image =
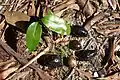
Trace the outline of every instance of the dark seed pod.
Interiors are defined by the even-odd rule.
[[[80,45],[79,41],[75,40],[71,40],[73,41],[70,41],[69,46],[70,49],[75,50],[79,50],[81,47],[81,43]]]
[[[86,37],[88,34],[87,30],[85,30],[85,28],[78,25],[74,25],[73,27],[72,25],[71,34],[72,36],[77,37]]]
[[[76,55],[78,60],[85,61],[92,59],[92,56],[93,58],[96,54],[95,50],[79,50],[81,51],[76,51],[75,54]]]
[[[75,56],[71,55],[70,57],[69,55],[68,62],[69,67],[76,67],[77,66],[77,62],[76,61]]]
[[[47,66],[51,68],[54,68],[62,66],[61,58],[60,55],[50,54],[44,54],[46,55],[42,55],[37,61],[40,65]]]

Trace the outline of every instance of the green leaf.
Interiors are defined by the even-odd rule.
[[[49,11],[47,16],[44,16],[42,19],[43,24],[48,28],[53,31],[60,34],[65,35],[69,35],[71,31],[70,24],[69,24],[61,18],[58,17],[53,14],[51,14],[53,13]]]
[[[27,30],[26,39],[26,45],[28,48],[30,52],[34,50],[39,43],[40,39],[41,39],[42,31],[42,26],[38,23],[40,22],[34,22],[32,23],[31,23]]]
[[[49,8],[48,11],[48,15],[53,15],[53,13]]]

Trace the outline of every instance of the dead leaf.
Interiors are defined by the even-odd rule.
[[[15,26],[23,31],[25,31],[26,26],[30,20],[30,17],[27,15],[21,12],[15,11],[10,11],[6,10],[4,14],[3,14],[5,17],[6,22],[11,25]]]
[[[81,10],[83,10],[83,13],[87,16],[91,16],[94,12],[93,7],[89,0],[77,0],[77,2]]]
[[[7,22],[8,23],[14,26],[16,26],[16,24],[15,23],[19,21],[29,21],[30,19],[31,18],[27,15],[23,13],[16,11],[6,11],[4,14],[5,18]]]

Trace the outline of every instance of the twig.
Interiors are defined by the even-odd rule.
[[[92,75],[88,72],[85,72],[77,68],[74,69],[79,72],[80,75],[81,73],[81,76],[85,76],[89,79],[87,80],[91,80]]]
[[[8,80],[12,78],[14,76],[19,72],[24,69],[31,64],[41,56],[47,52],[49,51],[49,47],[48,46],[45,50],[40,53],[35,57],[32,59],[26,64],[22,67],[16,71],[17,72],[12,75],[6,80]]]
[[[16,71],[16,73],[15,73],[9,77],[11,78],[15,75],[17,75],[15,74],[19,72],[24,69],[31,64],[33,63],[31,62],[33,62],[38,59],[38,58],[44,54],[49,51],[49,47],[48,46],[45,50],[40,53],[35,57],[32,59],[26,64],[22,67]],[[9,80],[9,79],[8,78],[8,80]]]
[[[14,76],[19,72],[24,69],[31,64],[33,63],[31,62],[33,62],[38,59],[38,58],[44,54],[49,51],[49,47],[48,46],[45,50],[40,53],[35,57],[32,59],[26,64],[22,67],[16,71],[17,72],[12,75],[7,79],[5,80],[8,80],[12,78]]]
[[[114,37],[110,37],[108,40],[109,48],[108,49],[108,53],[107,51],[103,60],[102,64],[108,67],[110,67],[112,65],[114,56],[114,46],[115,40],[114,42]],[[107,63],[109,64],[106,64]]]
[[[6,44],[0,40],[0,46],[10,55],[11,55],[17,59],[15,60],[17,60],[23,65],[27,64],[29,62],[23,57],[21,57],[23,56],[17,53],[11,48]],[[39,75],[42,79],[43,80],[51,80],[49,79],[54,80],[51,76],[50,78],[50,75],[44,72],[44,71],[37,67],[33,64],[32,64],[27,67],[29,67],[35,70]]]
[[[47,52],[49,51],[49,47],[48,46],[45,50],[40,53],[35,57],[29,61],[29,62],[18,70],[19,72],[28,66],[33,62],[39,58],[39,57],[43,55]]]
[[[73,68],[75,67],[71,68],[70,72],[68,74],[64,79],[64,80],[68,80],[74,73],[75,72],[75,68]]]

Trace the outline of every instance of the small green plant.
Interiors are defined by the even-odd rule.
[[[43,17],[44,18],[40,19],[45,26],[46,27],[50,30],[62,35],[70,35],[71,30],[70,25],[71,24],[69,24],[64,20],[63,19],[58,17],[59,16],[54,15],[51,10],[48,10],[48,15],[43,16]],[[42,26],[39,22],[39,21],[35,22],[34,22],[30,24],[27,30],[26,37],[26,45],[28,48],[30,52],[34,50],[39,43],[41,38],[42,32]]]

